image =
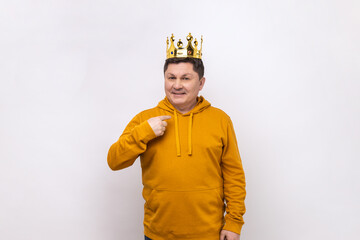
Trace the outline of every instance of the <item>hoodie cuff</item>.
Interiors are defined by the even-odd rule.
[[[224,224],[223,230],[226,230],[239,234],[239,236],[243,225],[243,223],[226,219],[225,226]]]
[[[135,139],[137,139],[142,142],[146,144],[151,140],[155,138],[156,138],[156,136],[154,132],[148,122],[149,121],[144,121],[133,129],[132,134],[133,135]]]

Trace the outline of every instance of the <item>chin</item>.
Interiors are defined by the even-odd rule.
[[[181,104],[185,103],[185,99],[173,98],[172,97],[172,101],[176,104],[178,105]]]
[[[171,102],[175,105],[181,105],[185,103],[186,101],[187,100],[183,97],[175,96],[171,95],[170,98]]]

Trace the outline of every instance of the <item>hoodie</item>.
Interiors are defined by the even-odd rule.
[[[231,120],[222,110],[211,106],[209,102],[200,96],[195,107],[188,113],[182,114],[173,107],[166,97],[154,108],[143,111],[134,117],[127,126],[117,142],[110,147],[108,154],[108,164],[112,170],[118,170],[131,166],[139,155],[141,160],[144,206],[144,234],[154,240],[219,240],[220,231],[224,229],[240,234],[243,223],[245,191],[245,178],[235,134]],[[171,115],[171,119],[166,120],[168,124],[163,136],[157,137],[148,123],[147,119],[163,115]]]

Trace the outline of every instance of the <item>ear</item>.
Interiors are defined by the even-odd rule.
[[[204,85],[206,80],[205,77],[203,77],[200,79],[200,83],[199,90],[203,90],[202,89]]]

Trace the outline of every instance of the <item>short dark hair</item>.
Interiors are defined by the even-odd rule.
[[[187,63],[186,62],[194,64],[193,65],[193,70],[198,73],[199,79],[201,79],[204,75],[204,65],[201,59],[186,57],[188,58],[172,58],[166,59],[164,66],[164,73],[165,73],[167,69],[169,64],[177,64],[183,62]]]

